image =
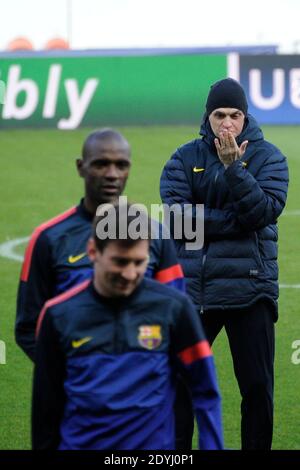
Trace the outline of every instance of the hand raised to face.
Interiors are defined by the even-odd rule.
[[[236,142],[235,138],[231,132],[226,130],[219,133],[219,138],[214,139],[215,144],[218,156],[220,160],[226,168],[230,165],[235,161],[241,158],[245,153],[248,142],[246,139],[239,147]]]

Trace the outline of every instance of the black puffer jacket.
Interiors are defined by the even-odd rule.
[[[203,139],[197,139],[180,147],[166,164],[161,177],[161,197],[163,202],[169,205],[176,203],[185,204],[205,204],[204,230],[205,238],[203,249],[190,251],[186,250],[184,240],[176,241],[178,255],[186,276],[188,292],[199,310],[243,308],[252,304],[259,298],[268,298],[274,306],[275,319],[277,316],[278,281],[277,248],[278,233],[276,222],[285,205],[288,185],[288,171],[286,159],[276,147],[265,140],[254,118],[248,115],[242,133],[237,137],[238,146],[245,140],[249,141],[246,151],[241,160],[234,162],[226,171],[218,157],[214,143],[214,135],[206,116],[200,129]]]

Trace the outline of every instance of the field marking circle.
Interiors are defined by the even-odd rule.
[[[14,252],[14,249],[20,245],[28,242],[30,238],[31,237],[22,237],[24,238],[19,238],[12,240],[7,241],[1,244],[0,245],[0,256],[16,261],[21,262],[23,262],[24,257],[23,256],[19,254]],[[279,288],[282,289],[300,289],[300,284],[279,284]],[[300,212],[299,210],[299,214],[300,216]]]
[[[281,215],[282,216],[300,216],[300,210],[286,210],[288,211],[284,211]]]
[[[22,237],[24,238],[19,238],[12,240],[7,241],[1,244],[0,245],[0,256],[16,261],[21,262],[23,262],[24,257],[23,256],[19,254],[14,252],[15,248],[22,244],[26,243],[28,242],[30,237]]]

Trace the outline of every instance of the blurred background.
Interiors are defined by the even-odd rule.
[[[114,125],[197,124],[204,109],[205,98],[211,83],[225,76],[236,78],[245,87],[251,113],[255,114],[260,124],[295,124],[299,123],[300,95],[300,38],[298,24],[300,4],[297,0],[251,1],[251,7],[244,9],[238,0],[216,1],[210,7],[197,0],[178,1],[174,0],[143,2],[136,0],[114,0],[109,2],[93,0],[12,1],[6,2],[1,0],[2,22],[0,32],[0,102],[4,104],[0,124],[1,128],[46,127],[70,130],[83,126]]]
[[[49,40],[59,38],[66,42],[71,49],[147,47],[166,47],[183,46],[187,47],[256,45],[276,44],[280,53],[297,53],[300,49],[300,38],[298,32],[298,26],[300,5],[298,0],[265,0],[252,0],[250,5],[245,8],[239,0],[216,1],[208,5],[198,0],[154,0],[147,2],[136,0],[53,0],[49,1],[27,0],[15,0],[8,2],[1,0],[1,14],[0,49],[5,50],[16,37],[25,37],[36,51],[45,49]]]

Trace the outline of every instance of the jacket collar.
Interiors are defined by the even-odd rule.
[[[94,216],[95,215],[88,212],[84,205],[84,201],[83,197],[80,201],[80,202],[77,207],[77,213],[84,219],[91,222],[93,220]]]

